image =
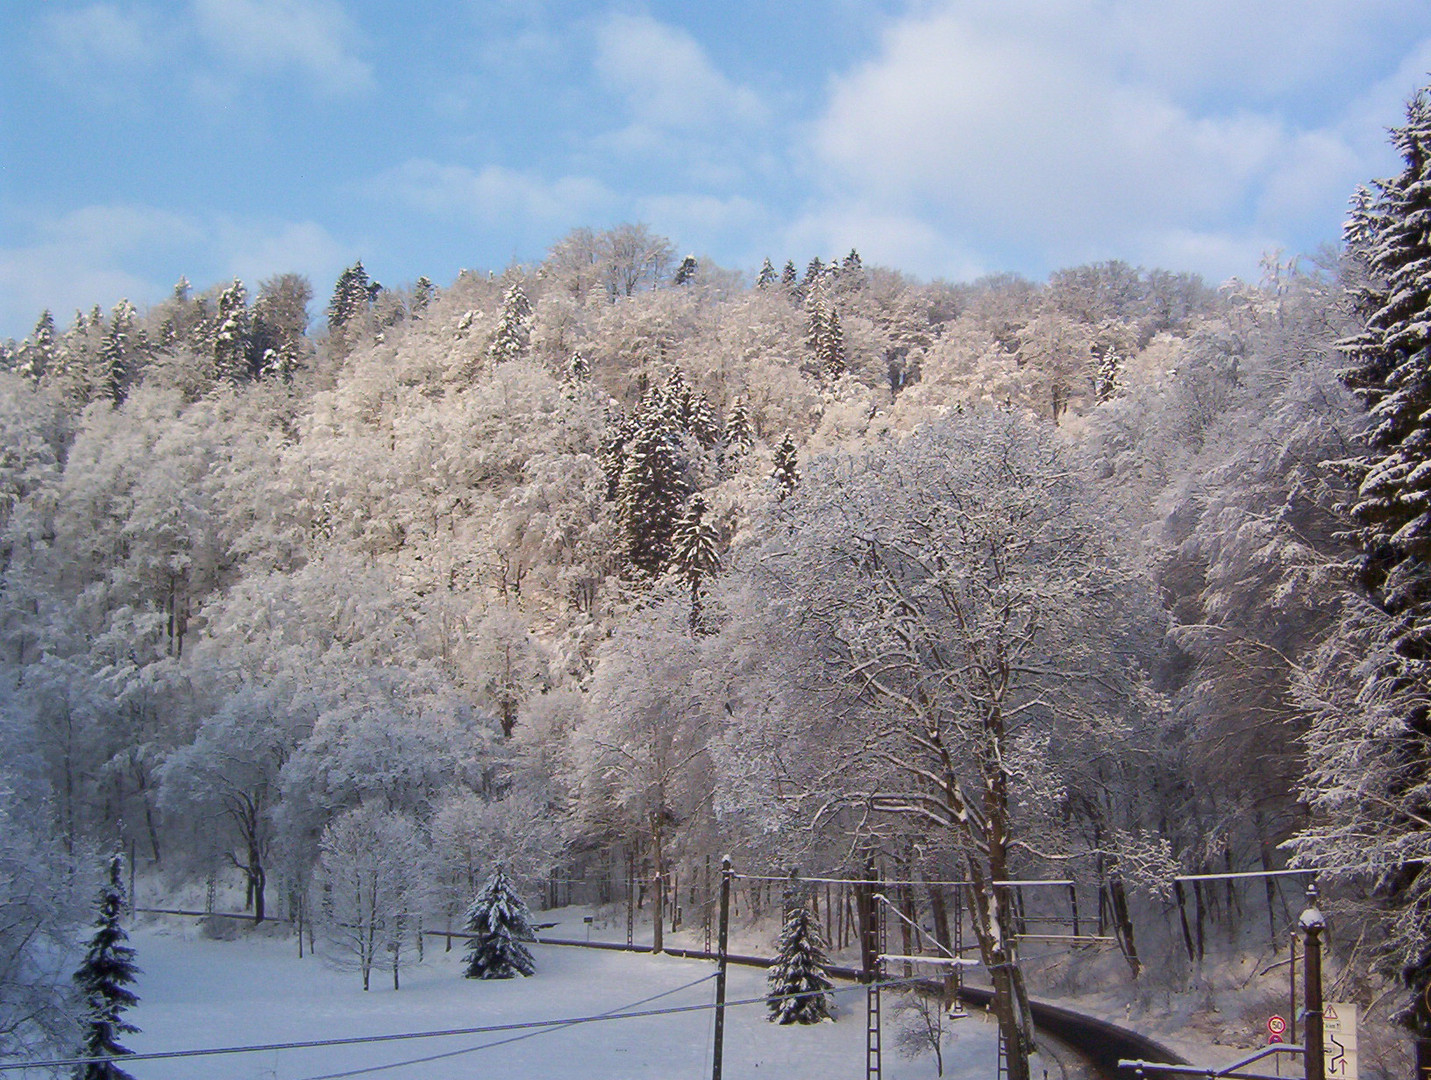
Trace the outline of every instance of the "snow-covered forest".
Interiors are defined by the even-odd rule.
[[[972,922],[1013,1042],[1026,1030],[1025,987],[995,880],[1071,877],[1094,885],[1127,982],[1148,978],[1148,951],[1164,945],[1156,978],[1190,983],[1207,951],[1271,943],[1299,899],[1258,882],[1173,891],[1175,874],[1323,866],[1345,994],[1388,1016],[1431,971],[1427,889],[1424,514],[1427,340],[1426,164],[1431,107],[1418,96],[1398,137],[1408,172],[1362,195],[1343,251],[1266,259],[1262,280],[1210,285],[1193,276],[1103,261],[1032,280],[923,283],[849,253],[774,253],[762,268],[720,268],[638,225],[571,232],[537,264],[380,286],[359,262],[332,287],[293,275],[191,288],[143,312],[123,300],[62,321],[44,312],[29,338],[0,348],[0,861],[0,1052],[74,1045],[66,952],[85,921],[101,854],[122,848],[156,881],[241,883],[253,913],[353,927],[359,916],[319,911],[324,883],[364,873],[386,910],[453,917],[498,863],[538,901],[552,884],[634,861],[659,906],[665,882],[728,852],[746,867],[855,875],[872,856],[902,876],[983,883]]]

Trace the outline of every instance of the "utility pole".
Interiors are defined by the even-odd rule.
[[[712,1080],[721,1080],[722,1076],[727,964],[728,960],[728,935],[731,886],[733,875],[731,858],[727,855],[723,857],[720,899],[714,1028],[713,1043]]]
[[[1317,906],[1317,889],[1314,881],[1307,886],[1307,906],[1300,915],[1298,925],[1305,937],[1304,961],[1305,979],[1304,999],[1305,1009],[1305,1080],[1325,1080],[1324,1033],[1320,937],[1326,927],[1326,921]]]

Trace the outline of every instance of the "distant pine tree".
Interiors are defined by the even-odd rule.
[[[359,259],[354,265],[342,271],[337,280],[327,311],[327,315],[330,337],[340,349],[346,352],[361,331],[360,318],[366,312],[371,301],[373,285],[362,263]]]
[[[73,979],[84,1006],[84,1032],[78,1056],[90,1058],[111,1058],[133,1053],[119,1042],[120,1035],[138,1033],[139,1028],[119,1018],[121,1013],[138,1002],[138,997],[126,987],[134,983],[139,970],[134,963],[134,950],[125,944],[128,938],[120,923],[125,901],[122,879],[122,856],[116,855],[110,859],[108,881],[100,890],[95,931],[83,960]],[[109,1060],[76,1066],[74,1080],[134,1080]]]
[[[437,288],[427,276],[423,275],[418,278],[414,285],[410,306],[410,311],[413,318],[419,318],[425,311],[437,294]]]
[[[466,914],[464,927],[472,936],[465,958],[465,977],[480,979],[504,979],[535,974],[535,962],[530,952],[522,943],[536,940],[530,910],[513,889],[503,869],[500,865],[475,897]]]
[[[754,436],[749,417],[743,398],[738,396],[733,398],[727,415],[723,440],[726,454],[734,458],[748,453],[754,446]]]
[[[794,289],[798,283],[798,272],[793,260],[788,260],[783,269],[780,280],[782,285],[789,289]]]
[[[651,578],[659,576],[671,560],[672,538],[686,490],[676,454],[660,414],[647,413],[641,418],[640,425],[625,447],[624,464],[617,489],[617,511],[623,559],[629,576]]]
[[[217,375],[232,382],[239,382],[251,374],[248,356],[250,313],[247,306],[247,295],[243,283],[236,278],[220,295],[218,301],[217,325],[214,338],[214,364]]]
[[[764,260],[755,282],[756,286],[763,290],[767,288],[778,280],[778,276],[768,256]]]
[[[799,485],[800,477],[797,466],[797,451],[791,434],[788,430],[774,453],[774,466],[771,476],[777,487],[777,499],[784,500]]]
[[[19,349],[16,373],[34,382],[38,382],[54,367],[57,357],[56,328],[52,313],[49,309],[44,309],[30,337]]]
[[[777,947],[777,954],[767,980],[768,1021],[781,1024],[811,1024],[833,1019],[830,999],[826,992],[834,987],[825,974],[826,946],[818,922],[812,914],[800,890],[793,882],[785,894],[785,916]]]
[[[689,590],[691,603],[690,623],[693,633],[699,630],[702,608],[701,597],[703,584],[718,572],[721,564],[717,549],[718,535],[715,528],[707,519],[708,505],[700,493],[693,495],[674,532],[672,562],[676,574]]]
[[[686,285],[695,279],[698,267],[697,260],[691,255],[686,255],[676,271],[673,281],[676,286]]]
[[[526,354],[530,338],[531,306],[520,284],[514,282],[504,295],[502,306],[493,340],[489,348],[489,355],[496,364],[517,359]]]

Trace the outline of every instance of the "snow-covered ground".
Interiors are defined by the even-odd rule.
[[[336,971],[313,957],[298,959],[293,938],[247,934],[229,942],[206,939],[189,920],[157,920],[130,932],[143,973],[136,988],[143,1001],[127,1015],[143,1029],[126,1042],[137,1053],[439,1030],[603,1014],[642,1002],[641,1010],[712,1002],[714,965],[706,962],[555,946],[535,946],[538,975],[506,982],[476,982],[460,977],[460,944],[447,954],[435,938],[423,963],[403,969],[401,991],[392,991],[390,974],[375,971],[372,991],[363,992],[357,973]],[[467,1080],[473,1075],[584,1080],[703,1078],[709,1075],[714,1013],[704,1010],[657,1017],[604,1021],[545,1031],[501,1033],[132,1063],[127,1069],[140,1080],[284,1080],[358,1074],[402,1080]],[[807,1028],[771,1026],[761,1005],[732,1007],[726,1015],[725,1075],[820,1080],[864,1075],[864,990],[848,989],[838,995],[840,1021]],[[995,1072],[996,1039],[993,1025],[977,1017],[958,1022],[945,1047],[945,1077],[982,1080]],[[935,1077],[933,1056],[908,1061],[896,1054],[887,993],[884,1073],[895,1080]],[[730,1001],[761,997],[765,972],[732,966],[726,995]],[[383,1066],[453,1055],[390,1069]]]

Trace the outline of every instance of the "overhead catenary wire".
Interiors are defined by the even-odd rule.
[[[440,1030],[236,1046],[127,1054],[117,1058],[82,1057],[19,1063],[0,1062],[0,1072],[28,1069],[63,1068],[103,1062],[125,1063],[155,1060],[166,1060],[278,1051],[329,1048],[343,1046],[376,1044],[420,1039],[534,1030],[697,1012],[718,1008],[714,1002],[693,1005],[608,1014],[596,1014],[584,1016]],[[725,1002],[726,1008],[768,1004],[772,1000],[794,999],[821,994],[837,994],[867,991],[870,987],[881,988],[909,985],[921,981],[915,978],[899,978],[877,983],[743,999]]]
[[[530,1031],[491,1042],[417,1058],[308,1077],[304,1080],[339,1080],[414,1065],[425,1064],[518,1042],[562,1030],[566,1025],[558,1025]],[[599,1015],[603,1018],[614,1018],[629,1010],[693,988],[715,979],[716,974],[710,974],[686,984],[613,1009]]]

